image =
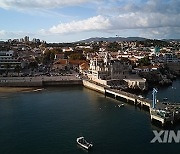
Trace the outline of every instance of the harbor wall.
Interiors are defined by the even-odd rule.
[[[44,78],[36,77],[10,77],[12,78],[8,77],[10,78],[0,78],[0,87],[35,87],[52,86],[65,86],[78,85],[82,85],[82,80],[78,79],[64,79],[56,77],[57,78],[49,77]]]
[[[42,85],[43,83],[43,86],[63,86],[78,85],[82,85],[82,81],[80,80],[64,80],[62,81],[43,81]]]
[[[0,87],[42,87],[43,86],[42,81],[24,81],[26,82],[22,81],[8,81],[6,82],[0,82]]]
[[[86,81],[88,80],[83,80],[83,86],[90,89],[94,90],[101,93],[105,94],[105,90],[104,87],[103,87],[92,82]]]

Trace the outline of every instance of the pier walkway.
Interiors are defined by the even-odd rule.
[[[113,97],[117,99],[119,97],[124,99],[128,102],[132,102],[134,105],[138,105],[142,106],[147,107],[149,108],[151,105],[151,101],[147,99],[136,96],[138,95],[133,94],[120,90],[113,89],[107,88],[105,88],[105,95],[106,95],[110,94],[115,96]]]
[[[113,97],[113,98],[121,101],[130,103],[135,105],[136,106],[140,106],[140,107],[148,109],[150,112],[151,121],[156,121],[160,122],[162,126],[166,125],[166,124],[170,123],[174,124],[175,122],[180,120],[180,104],[174,104],[161,102],[157,102],[156,108],[154,110],[152,107],[152,100],[147,99],[142,97],[136,96],[138,95],[133,94],[120,90],[113,89],[95,82],[87,80],[83,80],[83,85],[88,88],[102,93],[106,96]]]

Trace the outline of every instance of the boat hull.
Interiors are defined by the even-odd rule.
[[[77,138],[77,144],[81,147],[82,147],[87,150],[90,150],[91,149],[93,145],[87,142],[84,138],[85,137],[81,137]],[[84,140],[84,144],[80,142],[82,141],[80,140]]]

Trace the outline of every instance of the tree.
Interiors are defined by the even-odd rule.
[[[54,61],[55,55],[54,51],[53,53],[52,51],[50,54],[50,60],[51,62]]]
[[[5,66],[6,70],[6,76],[8,76],[9,71],[11,67],[11,66],[8,62]]]
[[[18,77],[21,70],[22,69],[20,65],[16,65],[15,68],[15,72],[19,73],[18,74]]]
[[[85,58],[82,54],[78,53],[73,53],[75,54],[72,54],[69,56],[71,60],[85,60]]]
[[[35,61],[33,61],[29,63],[29,68],[33,69],[32,70],[32,71],[36,68],[38,67],[38,63]]]
[[[55,50],[49,50],[47,48],[43,56],[43,64],[47,64],[53,62],[55,57],[55,54],[58,52]]]
[[[119,44],[116,42],[111,42],[107,47],[107,49],[108,51],[117,52],[120,48]]]
[[[139,65],[142,66],[147,66],[151,64],[150,61],[149,57],[147,56],[143,58],[138,61]]]
[[[38,63],[42,62],[41,61],[39,57],[35,57],[35,61]]]
[[[49,63],[50,59],[50,50],[46,49],[44,54],[43,57],[43,64],[45,64]]]

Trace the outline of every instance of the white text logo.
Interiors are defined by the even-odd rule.
[[[180,143],[180,132],[179,130],[176,132],[172,130],[168,131],[170,130],[165,130],[165,131],[163,130],[159,132],[155,130],[153,132],[155,136],[151,141],[151,143],[156,143],[154,142],[163,143],[171,143],[175,142],[176,143]]]

